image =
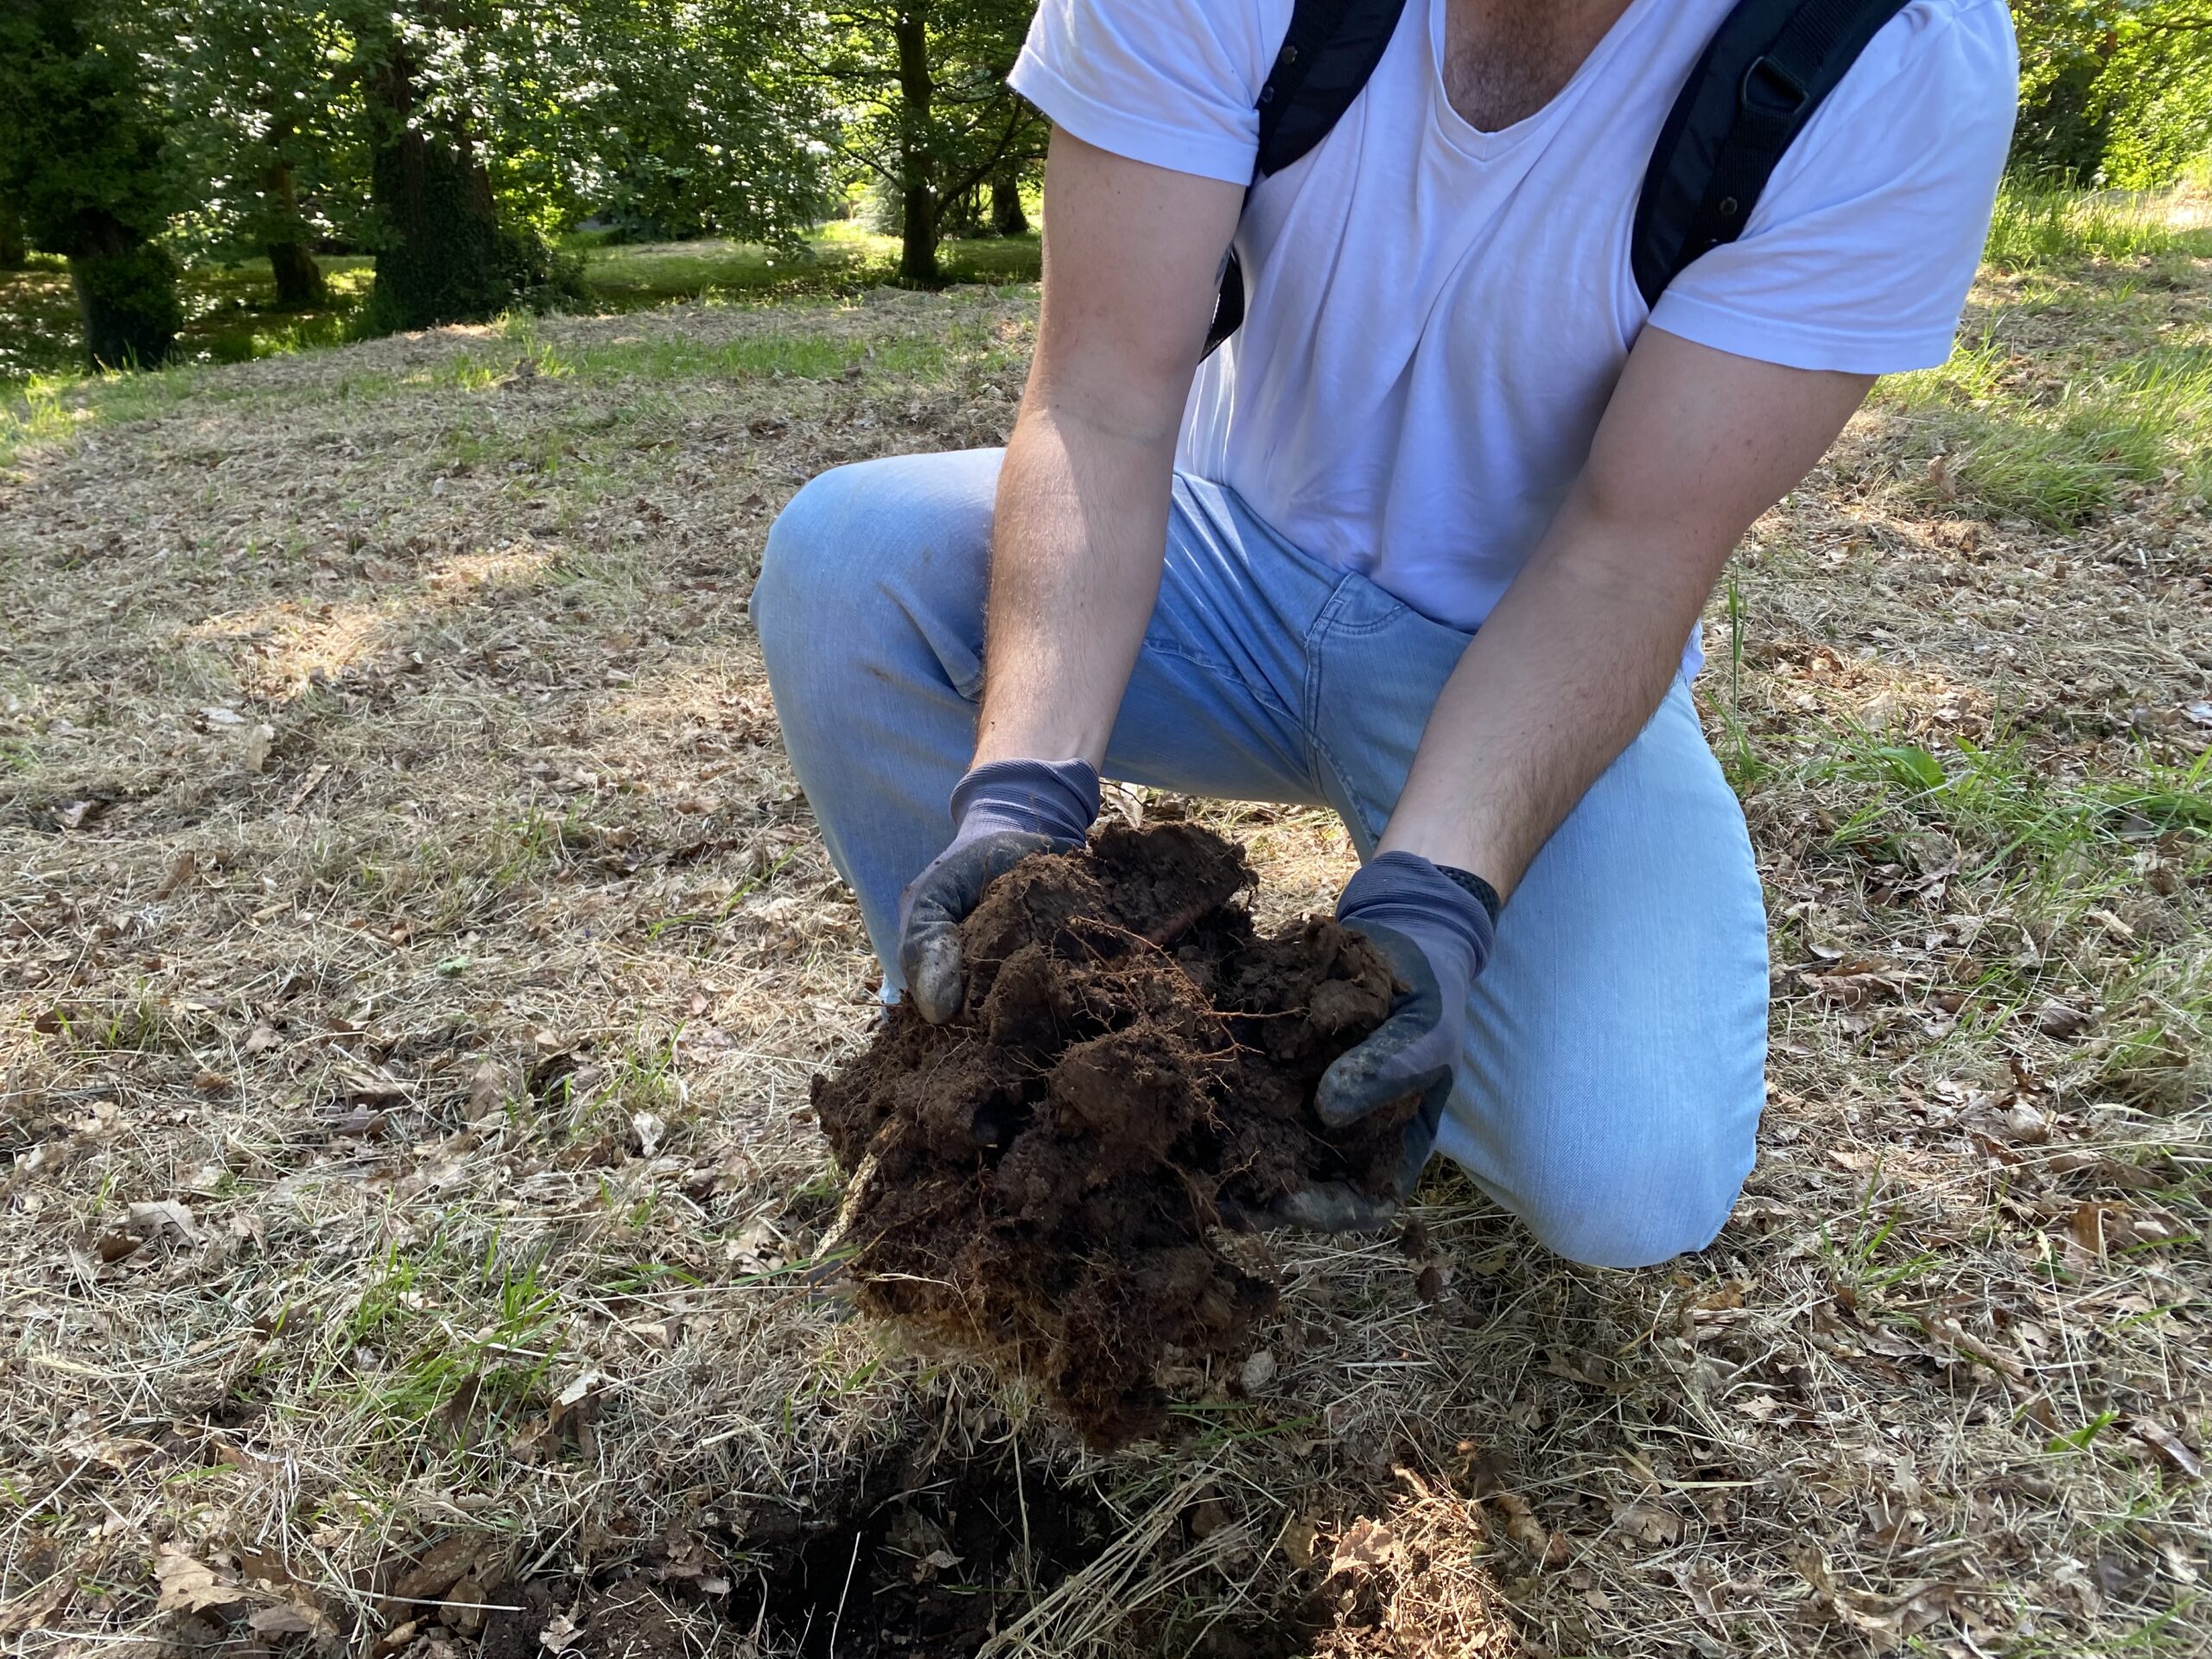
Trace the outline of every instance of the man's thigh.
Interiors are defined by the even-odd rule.
[[[881,723],[900,728],[899,765],[937,773],[899,798],[927,802],[909,834],[935,850],[950,787],[968,761],[982,688],[993,504],[1001,451],[893,456],[842,467],[812,480],[778,521],[755,604],[756,621],[784,666],[777,689],[787,730],[817,717],[835,730],[850,726],[859,708],[883,704]],[[1104,772],[1124,780],[1221,797],[1319,804],[1323,800],[1296,709],[1306,677],[1306,633],[1333,585],[1330,573],[1285,547],[1220,487],[1179,477],[1173,486],[1159,594],[1110,737]],[[884,760],[830,755],[866,767]],[[870,800],[868,817],[880,817],[886,803]]]
[[[1501,917],[1494,955],[1471,997],[1470,1039],[1439,1145],[1561,1255],[1608,1267],[1642,1265],[1707,1243],[1722,1224],[1751,1164],[1764,1086],[1768,986],[1764,901],[1742,814],[1699,727],[1688,682],[1678,680],[1648,726],[1596,783],[1537,855]],[[1314,722],[1334,798],[1368,846],[1387,820],[1435,696],[1465,639],[1356,588],[1321,632],[1315,652]]]

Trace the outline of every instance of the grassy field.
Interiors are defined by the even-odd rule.
[[[2204,1651],[2212,1557],[2212,245],[2201,230],[2016,202],[1949,367],[1885,385],[1813,479],[1756,528],[1711,614],[1702,706],[1751,819],[1771,907],[1776,1039],[1761,1166],[1717,1245],[1662,1270],[1620,1274],[1563,1266],[1442,1171],[1421,1192],[1419,1240],[1287,1243],[1287,1293],[1260,1367],[1189,1378],[1170,1442],[1089,1455],[1027,1396],[853,1319],[817,1249],[839,1189],[809,1116],[807,1081],[863,1040],[873,1003],[861,929],[785,766],[745,605],[767,523],[802,480],[847,459],[996,442],[1011,419],[1034,316],[1027,288],[746,299],[478,328],[0,394],[0,1633],[27,1653],[308,1650],[411,1659],[698,1654],[991,1655],[2178,1655]],[[1269,919],[1327,903],[1352,855],[1322,815],[1150,797],[1125,805],[1203,817],[1249,847]]]
[[[581,239],[576,245],[594,308],[613,313],[679,301],[847,295],[890,280],[898,268],[899,241],[838,220],[812,233],[800,257],[778,257],[754,245],[716,240],[611,245]],[[265,260],[194,266],[183,289],[188,321],[180,340],[179,358],[187,364],[239,362],[347,341],[374,275],[366,257],[332,257],[321,260],[332,295],[327,308],[296,312],[274,308],[272,280]],[[41,256],[24,271],[0,271],[0,385],[76,373],[81,366],[81,339],[67,269],[60,259]],[[957,283],[1033,282],[1039,273],[1039,242],[1033,236],[948,241],[941,253],[947,281]]]

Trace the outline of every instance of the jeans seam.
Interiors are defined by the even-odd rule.
[[[1309,784],[1328,799],[1333,791],[1357,811],[1358,804],[1338,760],[1320,734],[1319,714],[1322,687],[1325,637],[1339,629],[1338,613],[1350,603],[1354,576],[1348,573],[1338,582],[1308,629],[1304,642],[1306,659],[1305,705],[1300,724],[1305,745]],[[1357,828],[1373,834],[1363,822]]]

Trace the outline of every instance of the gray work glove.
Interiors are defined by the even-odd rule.
[[[1316,1104],[1324,1123],[1342,1128],[1408,1096],[1419,1096],[1419,1108],[1406,1126],[1403,1155],[1389,1188],[1382,1195],[1366,1195],[1344,1182],[1320,1183],[1291,1192],[1270,1207],[1269,1221],[1329,1232],[1369,1230],[1384,1225],[1412,1190],[1431,1154],[1465,1039],[1469,989],[1491,955],[1498,899],[1483,880],[1406,852],[1382,854],[1356,874],[1342,893],[1336,912],[1338,922],[1365,938],[1384,955],[1401,987],[1383,1026],[1336,1060],[1320,1079]]]
[[[940,1025],[960,1013],[964,990],[960,928],[990,880],[1033,852],[1071,850],[1082,846],[1102,804],[1100,774],[1084,760],[1057,761],[1007,760],[977,766],[962,778],[950,796],[955,832],[952,841],[901,893],[898,958],[909,995],[925,1020]]]

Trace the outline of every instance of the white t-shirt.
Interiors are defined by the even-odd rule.
[[[1441,70],[1446,0],[1411,0],[1367,88],[1322,144],[1253,191],[1236,238],[1249,300],[1244,327],[1198,374],[1181,435],[1179,466],[1230,487],[1285,538],[1336,567],[1360,572],[1426,615],[1470,630],[1486,616],[1535,546],[1580,468],[1630,346],[1647,320],[1688,340],[1786,365],[1877,374],[1943,361],[1975,270],[2010,137],[2018,84],[2013,32],[2003,0],[1914,0],[1878,34],[1778,165],[1739,239],[1699,258],[1647,310],[1630,269],[1630,220],[1662,123],[1732,0],[1635,0],[1561,92],[1537,114],[1500,131],[1477,130],[1449,106]],[[1044,0],[1011,81],[1057,124],[1097,147],[1164,168],[1243,184],[1251,179],[1257,142],[1256,95],[1288,26],[1292,0]]]

